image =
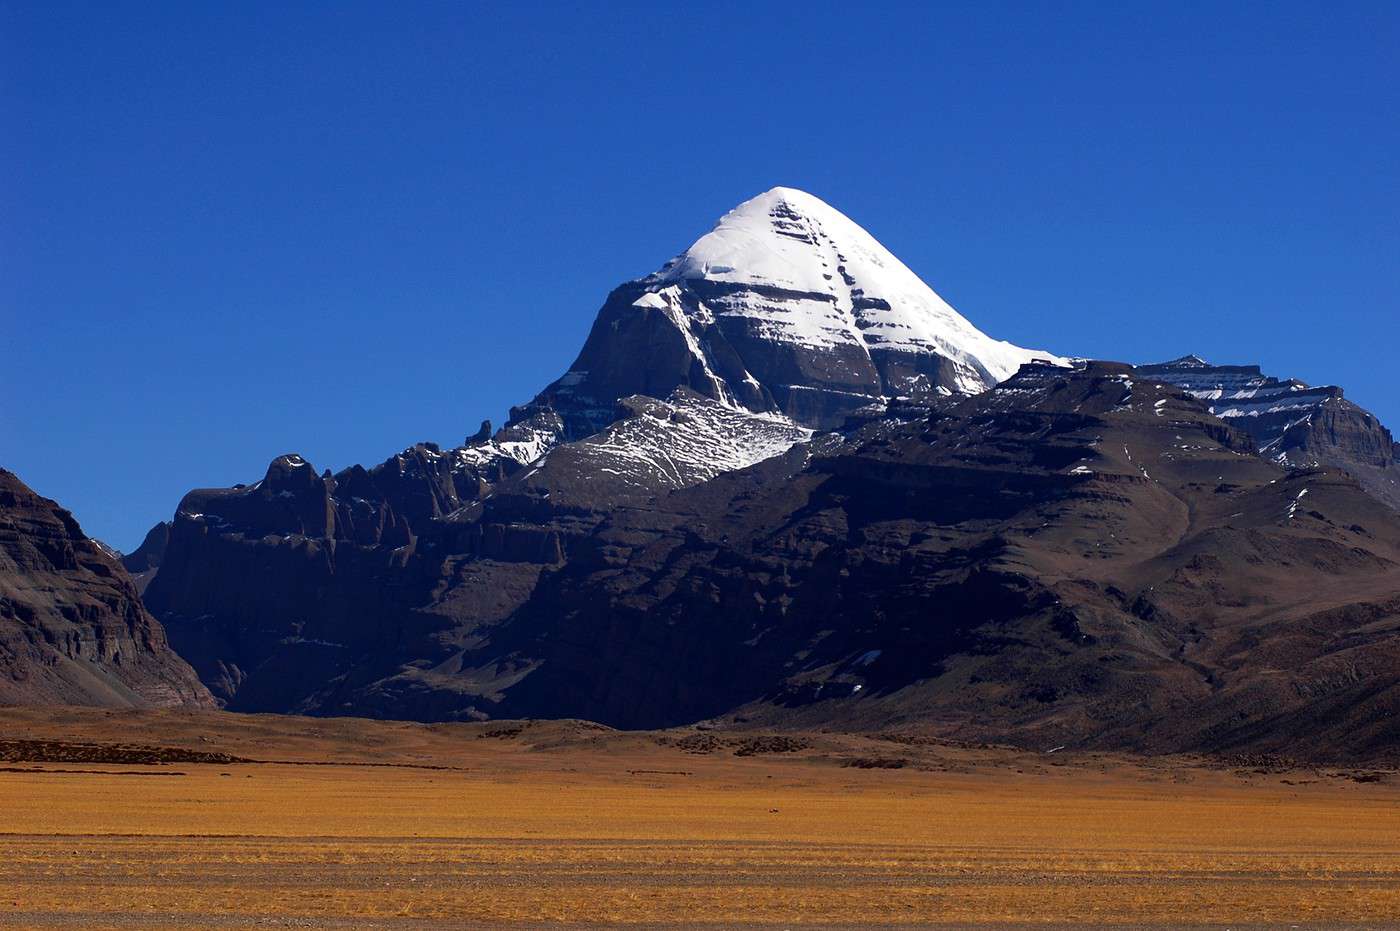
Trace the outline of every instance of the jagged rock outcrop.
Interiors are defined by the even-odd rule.
[[[300,690],[315,689],[344,672],[363,653],[396,648],[414,626],[413,608],[424,602],[440,579],[416,558],[422,534],[430,533],[429,547],[441,546],[432,533],[434,521],[461,510],[508,476],[522,470],[554,442],[558,422],[542,417],[445,453],[433,443],[413,446],[369,470],[355,465],[335,475],[321,474],[298,454],[275,458],[262,480],[250,486],[194,491],[185,496],[177,509],[162,567],[145,593],[146,603],[166,621],[171,640],[221,702],[229,703],[241,692],[241,708],[283,711]]]
[[[1177,385],[1206,402],[1217,416],[1253,437],[1260,453],[1282,464],[1303,469],[1333,466],[1350,471],[1370,493],[1400,511],[1400,447],[1376,416],[1345,398],[1342,388],[1335,386],[1309,386],[1295,379],[1279,379],[1262,374],[1258,366],[1216,366],[1194,355],[1169,362],[1139,367],[1143,375]]]
[[[256,485],[190,492],[178,507],[163,565],[145,599],[163,620],[178,651],[190,660],[218,699],[234,710],[356,711],[435,716],[407,700],[396,712],[384,698],[343,697],[340,691],[400,675],[407,660],[414,677],[438,678],[456,695],[461,677],[441,674],[481,624],[496,621],[531,591],[542,570],[564,560],[565,541],[582,537],[612,508],[703,481],[782,452],[811,435],[784,418],[732,409],[679,388],[667,401],[637,397],[619,402],[616,423],[597,435],[538,454],[555,436],[540,426],[524,440],[520,426],[508,427],[490,440],[446,452],[428,444],[413,447],[368,471],[357,466],[327,477],[298,455],[279,456]]]
[[[0,468],[0,704],[66,704],[123,707],[187,706],[212,708],[213,700],[187,664],[169,648],[161,625],[143,608],[135,587],[120,563],[103,546],[85,536],[70,513],[32,491],[15,474]]]

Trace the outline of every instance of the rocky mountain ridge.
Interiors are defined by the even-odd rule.
[[[1288,749],[1305,732],[1318,754],[1370,756],[1393,744],[1400,639],[1386,619],[1400,613],[1400,526],[1343,471],[1287,469],[1256,454],[1252,438],[1219,421],[1195,397],[1121,365],[1092,363],[1073,369],[1033,365],[990,392],[933,408],[874,418],[690,486],[588,498],[589,476],[563,460],[509,476],[488,496],[390,550],[292,534],[274,540],[225,527],[185,555],[197,565],[241,575],[259,567],[268,583],[242,595],[247,614],[166,615],[173,635],[248,648],[253,632],[267,641],[228,694],[230,708],[444,719],[568,715],[637,728],[698,720],[870,728],[922,728],[958,737],[1148,750]],[[1339,708],[1323,721],[1314,698],[1323,693]],[[268,631],[272,611],[304,621]]]
[[[1142,375],[1177,385],[1208,404],[1213,414],[1252,436],[1261,454],[1289,467],[1306,469],[1333,466],[1350,471],[1371,494],[1400,511],[1400,446],[1375,415],[1346,399],[1339,386],[1310,386],[1295,379],[1279,379],[1262,374],[1258,365],[1215,366],[1194,355],[1169,362],[1139,367]]]

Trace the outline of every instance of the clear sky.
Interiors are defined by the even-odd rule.
[[[127,550],[191,488],[258,480],[274,455],[297,450],[319,468],[378,462],[417,440],[455,444],[565,371],[609,289],[658,267],[738,202],[779,183],[812,191],[860,222],[976,324],[994,336],[1063,353],[1144,362],[1195,352],[1217,362],[1261,362],[1270,373],[1345,385],[1348,395],[1400,429],[1396,365],[1400,314],[1400,3],[594,3],[0,3],[0,463],[73,510],[89,533]]]

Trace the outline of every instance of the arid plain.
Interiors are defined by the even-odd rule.
[[[178,713],[14,710],[0,712],[0,928],[463,928],[559,924],[682,927],[900,926],[1379,927],[1400,921],[1400,780],[1389,771],[1291,767],[1278,760],[1127,759],[828,734],[624,733],[575,722],[427,726],[354,720]]]

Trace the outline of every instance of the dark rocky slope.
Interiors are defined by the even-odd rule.
[[[177,706],[212,707],[213,700],[188,665],[170,649],[160,625],[142,606],[135,587],[118,561],[103,547],[85,536],[72,516],[54,502],[36,494],[12,473],[0,468],[0,704],[64,704],[127,707]]]
[[[806,439],[809,432],[784,420],[735,411],[681,390],[666,401],[636,397],[619,403],[616,423],[592,437],[553,448],[548,458],[520,462],[556,440],[548,415],[534,418],[545,426],[527,433],[519,425],[446,453],[431,445],[417,445],[368,470],[356,466],[335,475],[320,474],[297,454],[276,458],[262,481],[251,486],[190,492],[177,509],[162,566],[145,594],[146,603],[164,620],[175,648],[191,662],[216,696],[234,710],[336,712],[425,717],[473,714],[459,693],[473,682],[453,665],[484,629],[504,618],[531,590],[543,570],[564,560],[567,541],[586,534],[611,507],[700,482]]]
[[[976,739],[1154,751],[1263,750],[1304,757],[1396,755],[1400,736],[1400,522],[1338,469],[1286,470],[1255,455],[1250,441],[1174,387],[1141,380],[1128,367],[1093,364],[1083,373],[1032,368],[993,391],[907,422],[878,421],[828,449],[762,467],[669,495],[653,508],[618,510],[559,571],[551,572],[493,648],[531,657],[536,670],[506,693],[498,714],[568,713],[624,726],[651,726],[713,716],[750,723],[915,730]]]
[[[1345,398],[1340,386],[1309,386],[1295,379],[1279,379],[1262,374],[1258,366],[1216,366],[1194,356],[1189,356],[1166,363],[1140,367],[1141,374],[1180,386],[1207,403],[1214,414],[1252,436],[1261,453],[1279,463],[1298,468],[1338,467],[1349,471],[1374,496],[1400,511],[1400,445],[1373,414]]]
[[[716,717],[753,723],[924,731],[970,738],[1162,751],[1265,749],[1297,756],[1378,756],[1397,747],[1400,653],[1400,522],[1338,470],[1288,470],[1255,454],[1252,442],[1179,389],[1142,379],[1126,366],[1094,364],[1079,372],[1036,366],[982,396],[876,417],[754,465],[688,487],[591,492],[589,476],[562,456],[506,478],[487,497],[415,531],[411,545],[366,547],[294,533],[210,531],[207,519],[177,518],[170,559],[157,582],[174,586],[189,570],[166,577],[182,534],[198,536],[185,559],[233,574],[193,609],[168,614],[172,631],[202,630],[201,649],[261,648],[229,707],[427,718],[575,716],[633,728]]]

